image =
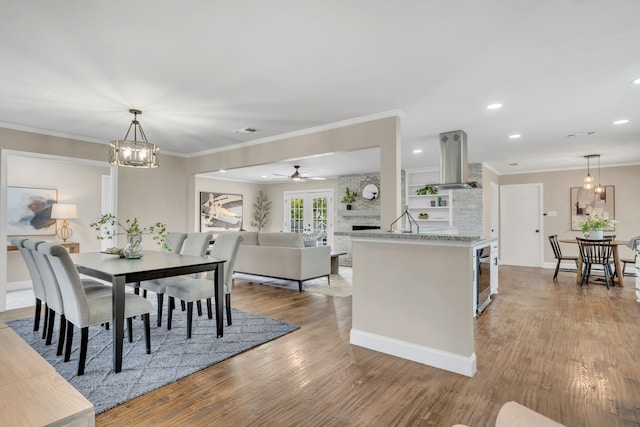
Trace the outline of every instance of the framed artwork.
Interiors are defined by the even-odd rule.
[[[582,231],[580,224],[586,219],[589,211],[594,210],[598,212],[602,215],[615,220],[615,197],[614,186],[604,186],[605,190],[602,194],[596,194],[593,189],[587,190],[581,187],[574,187],[570,188],[571,218],[571,231]],[[614,230],[612,228],[606,231]]]
[[[57,202],[57,189],[52,189],[17,187],[7,187],[7,210],[6,214],[7,222],[7,235],[12,236],[35,235],[55,235],[56,227],[56,220],[51,218],[51,213],[52,205]]]
[[[233,194],[209,192],[200,192],[200,232],[238,231],[242,228],[243,214],[243,195]]]

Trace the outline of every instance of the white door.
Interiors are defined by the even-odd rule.
[[[319,245],[327,245],[331,246],[333,242],[333,190],[312,190],[308,191],[284,192],[284,227],[285,231],[304,233],[311,233],[315,234]]]
[[[509,265],[539,267],[542,265],[542,245],[543,241],[542,218],[542,184],[522,184],[520,185],[500,185],[500,260],[502,265]]]

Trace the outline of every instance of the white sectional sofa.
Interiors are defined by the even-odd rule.
[[[235,272],[293,280],[298,281],[299,291],[303,291],[303,281],[325,276],[330,279],[331,250],[330,246],[312,246],[306,247],[301,233],[262,233],[247,231],[241,233],[244,238],[239,249],[234,268]]]

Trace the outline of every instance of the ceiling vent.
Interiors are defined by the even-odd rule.
[[[253,133],[257,131],[257,129],[248,127],[247,128],[239,129],[232,131],[235,133],[243,133],[241,134],[248,133]]]

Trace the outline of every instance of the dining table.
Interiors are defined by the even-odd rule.
[[[98,252],[87,252],[71,254],[72,259],[79,273],[111,282],[112,286],[113,322],[113,370],[117,373],[122,371],[123,338],[124,334],[124,311],[126,284],[167,277],[197,273],[215,270],[215,292],[216,330],[218,338],[223,336],[224,267],[226,260],[209,257],[189,256],[157,251],[145,250],[143,257],[138,259],[121,258],[117,255]]]
[[[612,247],[612,253],[614,262],[615,270],[615,274],[613,280],[615,286],[623,287],[622,267],[619,255],[618,246],[624,246],[628,244],[628,241],[618,240],[614,240],[609,242]],[[581,279],[582,267],[583,264],[580,256],[578,256],[578,266],[577,270],[576,283],[580,283]],[[559,239],[558,241],[562,243],[576,244],[578,243],[577,239]]]

